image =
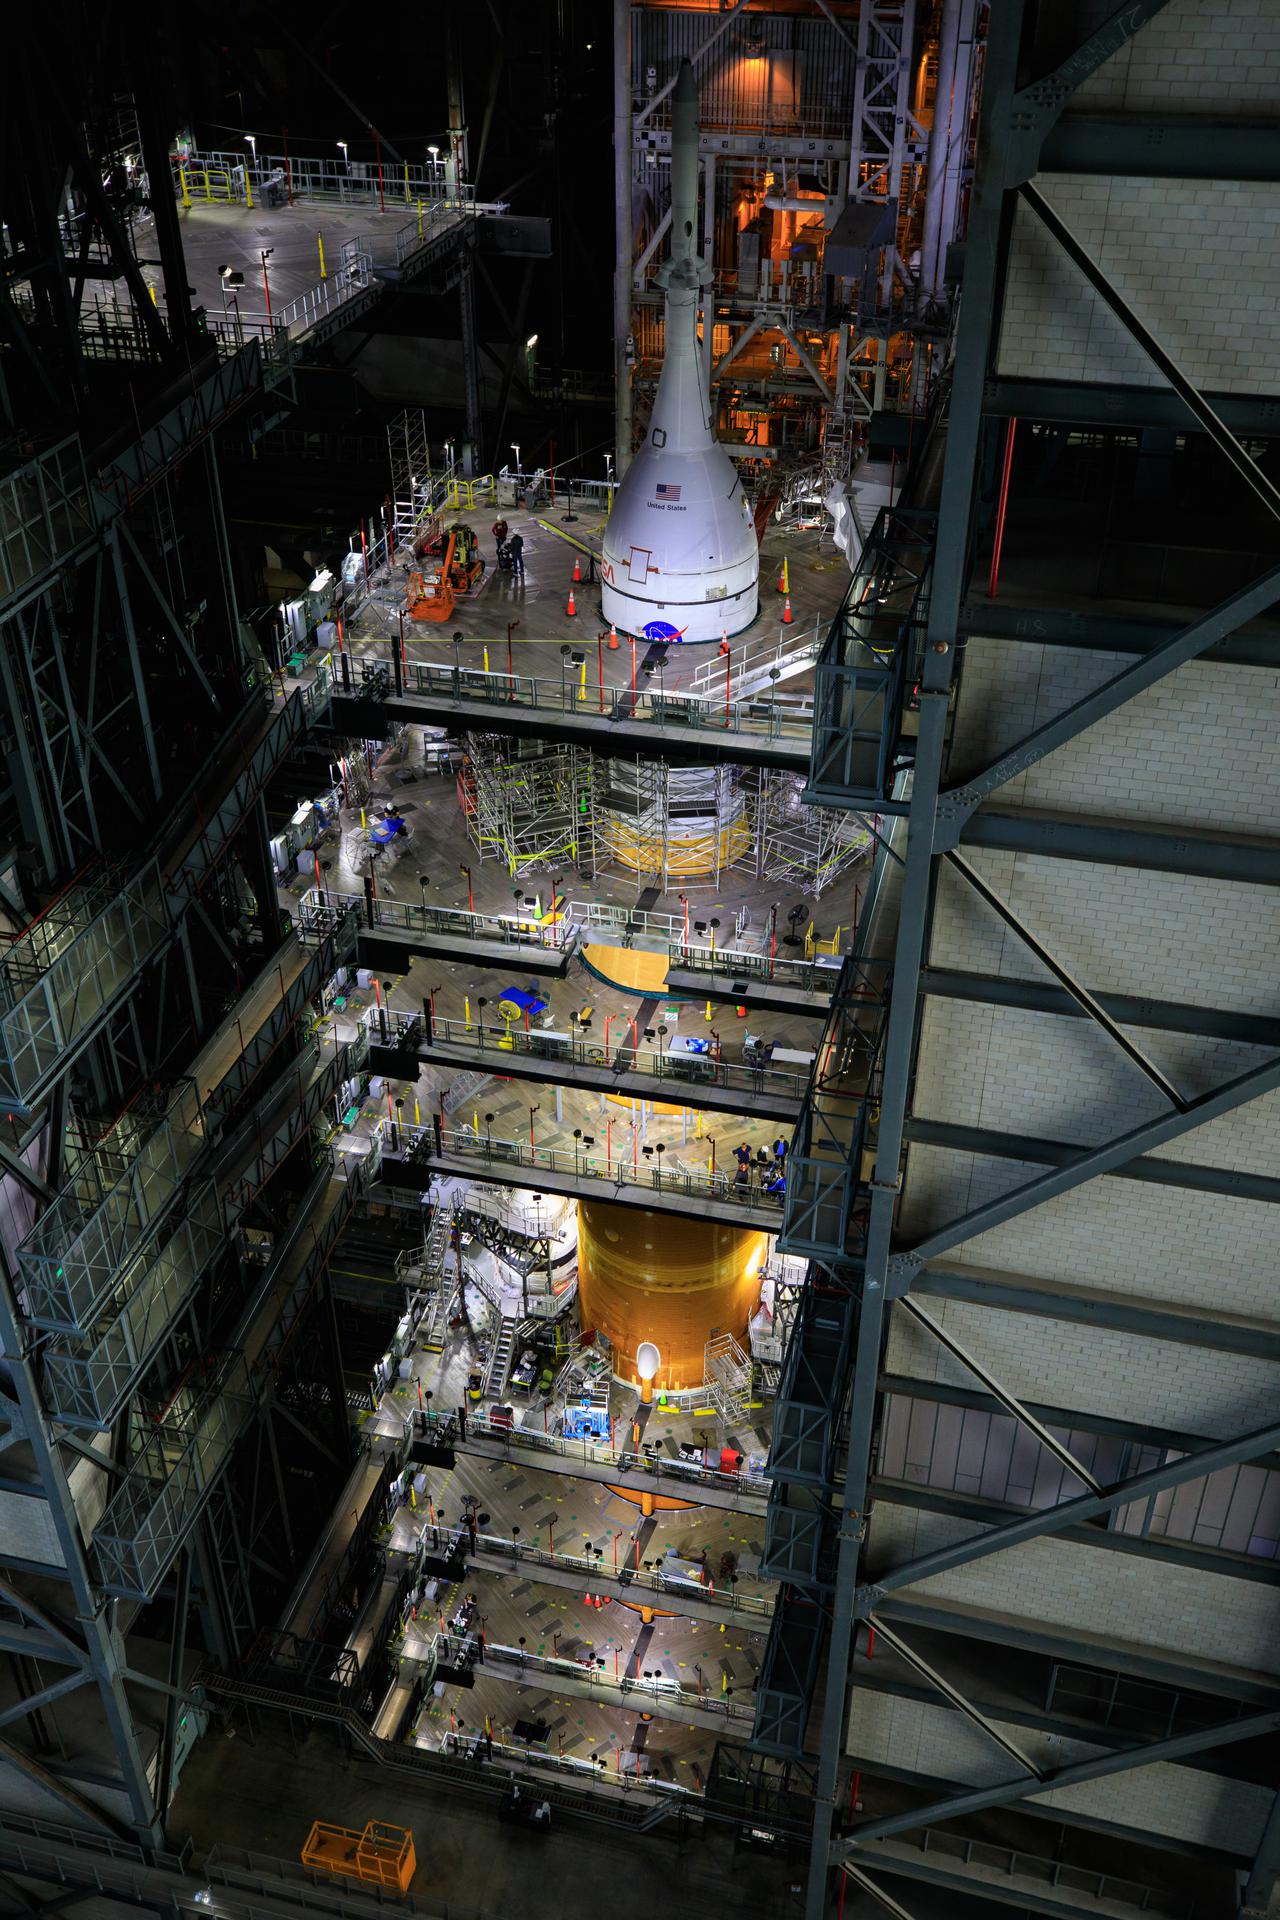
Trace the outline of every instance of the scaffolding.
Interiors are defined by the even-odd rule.
[[[705,1391],[727,1431],[745,1423],[751,1398],[752,1360],[732,1334],[719,1334],[708,1339],[705,1346]]]
[[[409,408],[387,424],[395,552],[411,553],[422,530],[421,523],[430,518],[434,510],[430,484],[432,469],[425,414],[420,408]]]
[[[514,882],[533,872],[552,871],[571,863],[587,876],[593,874],[597,865],[595,786],[598,763],[587,749],[573,745],[472,734],[465,737],[466,761],[458,779],[459,798],[470,838],[480,860],[500,860]]]
[[[764,769],[755,776],[754,841],[758,851],[757,877],[797,888],[814,897],[867,856],[873,844],[871,831],[857,815],[832,809],[808,806],[802,799],[803,779],[797,775]]]
[[[603,764],[597,830],[602,865],[611,865],[666,890],[671,884],[718,886],[725,870],[751,866],[753,833],[747,794],[741,786],[738,770],[727,766],[678,767],[639,758],[629,761],[611,760]]]

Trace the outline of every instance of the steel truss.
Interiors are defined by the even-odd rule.
[[[1256,497],[1280,518],[1280,497],[1237,437],[1251,410],[1212,407],[1113,288],[1032,179],[1074,88],[1158,13],[1162,0],[1120,9],[1048,76],[1018,90],[1025,8],[1016,2],[991,14],[936,530],[920,522],[878,529],[879,558],[841,616],[820,661],[811,794],[827,806],[906,814],[886,1012],[871,1106],[857,1127],[814,1087],[794,1143],[783,1246],[813,1260],[779,1383],[766,1565],[796,1585],[782,1595],[761,1676],[754,1744],[762,1753],[797,1754],[806,1736],[798,1676],[815,1671],[826,1631],[826,1677],[806,1916],[823,1920],[838,1867],[889,1910],[903,1911],[869,1872],[884,1839],[996,1806],[1031,1805],[1044,1792],[1202,1753],[1275,1730],[1274,1702],[1205,1728],[1056,1767],[1032,1759],[912,1646],[910,1620],[947,1628],[948,1609],[895,1598],[947,1570],[1070,1530],[1081,1539],[1123,1506],[1270,1453],[1280,1435],[1271,1423],[1106,1485],[919,1305],[918,1292],[1087,1321],[1094,1305],[1033,1283],[946,1264],[971,1237],[1115,1172],[1278,1198],[1265,1178],[1153,1161],[1144,1156],[1280,1086],[1275,1022],[1237,1028],[1238,1015],[1153,1005],[1147,1024],[1265,1045],[1271,1056],[1206,1092],[1189,1093],[1131,1038],[1137,1008],[1091,990],[983,880],[965,850],[999,846],[1275,885],[1273,849],[1210,835],[1179,864],[1161,831],[999,814],[990,804],[1006,783],[1187,662],[1204,657],[1253,659],[1258,645],[1238,629],[1280,599],[1280,569],[1273,569],[1185,627],[1108,636],[1132,662],[958,786],[945,779],[961,638],[967,630],[1099,646],[1087,620],[1035,615],[966,603],[985,406],[1011,411],[991,377],[1007,232],[1015,197],[1028,207],[1173,388],[1179,420],[1194,421]],[[892,1302],[974,1374],[989,1395],[1077,1480],[1079,1493],[1033,1512],[999,1515],[936,1551],[865,1567],[884,1336]],[[1063,1013],[1095,1030],[1144,1077],[1160,1108],[1155,1117],[1084,1148],[915,1121],[911,1101],[923,997],[931,993]],[[853,1649],[857,1622],[873,1624],[931,1688],[1006,1752],[1008,1775],[991,1786],[930,1796],[907,1811],[838,1828]],[[1045,1163],[1031,1178],[903,1245],[896,1235],[904,1149],[927,1135],[934,1143]],[[938,873],[944,862],[1039,963],[1034,984],[947,973],[924,966]],[[1234,1351],[1234,1337],[1209,1306],[1174,1334],[1170,1312],[1116,1295],[1098,1304],[1099,1324]],[[1261,1907],[1280,1868],[1280,1821],[1273,1812],[1255,1859],[1247,1898]],[[1260,1327],[1241,1350],[1275,1353],[1275,1334]],[[1122,123],[1113,149],[1095,128],[1092,153],[1130,152]],[[1064,394],[1073,419],[1117,418]],[[1135,417],[1171,403],[1143,389]],[[1083,137],[1074,121],[1062,152],[1076,152]],[[911,768],[909,799],[898,775]]]

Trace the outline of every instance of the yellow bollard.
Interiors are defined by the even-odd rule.
[[[479,1137],[479,1118],[478,1111],[473,1111],[473,1131],[477,1140]]]
[[[706,1003],[705,1020],[710,1022],[712,1018],[712,1004],[709,999]]]
[[[253,210],[250,176],[249,170],[246,166],[245,173],[246,205],[248,210]]]
[[[319,254],[319,265],[320,279],[323,281],[327,279],[327,273],[322,234],[317,231],[317,239]]]
[[[408,163],[404,162],[404,195],[405,203],[409,204],[411,200]]]
[[[192,205],[186,168],[181,166],[179,170],[181,187],[182,205],[184,209],[189,209]]]
[[[366,829],[366,817],[363,805],[360,809],[360,818],[362,831]]]
[[[586,677],[587,669],[585,657],[581,667],[579,694],[580,700],[585,700],[586,694]]]
[[[156,288],[154,284],[148,284],[148,290],[153,307],[158,305]]]
[[[470,1007],[469,996],[464,996],[464,1011],[466,1028],[469,1029],[471,1024],[470,1019]]]
[[[420,240],[423,235],[423,202],[419,199],[417,203],[417,236]],[[428,472],[430,472],[430,468],[428,463]]]
[[[489,660],[487,644],[483,647],[483,671],[487,674],[489,671]]]
[[[414,1119],[415,1125],[421,1125],[421,1117],[418,1095],[415,1092],[414,1101]]]

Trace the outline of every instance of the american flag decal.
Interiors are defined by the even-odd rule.
[[[679,501],[681,493],[681,486],[664,483],[658,483],[655,488],[656,497],[663,500],[672,501]]]

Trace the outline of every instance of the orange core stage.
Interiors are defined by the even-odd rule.
[[[612,1343],[617,1376],[638,1383],[637,1348],[647,1341],[657,1346],[662,1361],[652,1384],[658,1390],[697,1386],[704,1380],[705,1341],[713,1334],[730,1333],[742,1340],[758,1299],[767,1238],[763,1233],[704,1220],[673,1217],[596,1200],[579,1202],[579,1284],[583,1324],[598,1327]]]

